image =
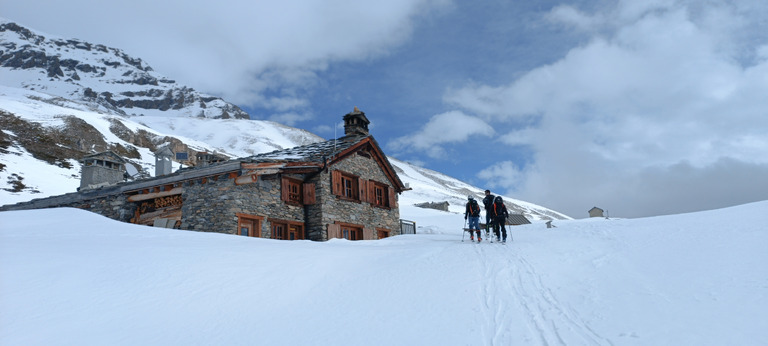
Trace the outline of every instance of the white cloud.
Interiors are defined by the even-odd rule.
[[[386,55],[388,50],[407,40],[411,34],[413,18],[446,5],[444,1],[421,0],[365,1],[258,1],[224,0],[214,2],[171,0],[162,1],[138,0],[127,2],[104,2],[95,7],[91,0],[74,0],[63,2],[46,2],[45,6],[37,6],[29,2],[0,0],[4,15],[25,25],[60,36],[73,37],[122,49],[131,55],[140,57],[161,73],[171,76],[180,83],[214,94],[241,105],[267,107],[281,112],[298,110],[307,106],[307,101],[299,94],[316,83],[316,73],[325,70],[330,62],[356,61]]]
[[[438,158],[445,157],[447,151],[440,145],[466,142],[471,136],[481,136],[485,137],[492,136],[495,132],[493,128],[480,118],[467,115],[459,111],[452,111],[433,116],[418,132],[394,139],[388,145],[392,150],[409,152],[414,151],[421,151],[433,158]]]
[[[292,126],[300,122],[308,119],[312,117],[311,114],[291,112],[286,112],[288,113],[283,113],[273,114],[269,116],[268,120],[287,125]]]
[[[619,216],[637,216],[693,210],[692,206],[717,207],[716,203],[736,203],[768,198],[768,194],[751,192],[748,186],[768,186],[768,175],[758,175],[768,169],[768,112],[768,96],[768,62],[761,58],[746,66],[744,56],[761,57],[767,38],[763,31],[761,44],[745,52],[739,39],[746,36],[734,30],[719,30],[733,27],[727,23],[753,22],[735,7],[663,1],[636,7],[625,1],[610,11],[587,14],[569,7],[558,7],[547,17],[586,29],[603,27],[588,43],[574,48],[557,62],[534,69],[511,83],[501,86],[471,85],[447,92],[445,102],[465,111],[478,114],[499,124],[534,115],[542,120],[528,129],[507,127],[501,141],[509,144],[529,146],[534,151],[533,163],[521,170],[509,162],[484,170],[478,177],[510,190],[510,194],[580,217],[582,212],[597,204],[609,209],[615,205]],[[513,172],[519,183],[498,182],[502,172]],[[729,182],[728,174],[754,177],[752,182]],[[729,185],[738,197],[729,198],[723,185]],[[719,18],[721,23],[714,27],[712,18]]]
[[[525,177],[524,174],[517,164],[511,161],[504,161],[495,164],[492,166],[482,170],[476,175],[488,183],[486,185],[493,189],[515,190]]]

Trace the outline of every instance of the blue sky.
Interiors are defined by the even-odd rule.
[[[147,61],[155,70],[200,91],[218,95],[241,106],[256,118],[274,120],[332,138],[339,119],[356,105],[370,117],[372,133],[390,156],[427,167],[512,197],[540,204],[579,218],[595,205],[608,210],[611,216],[634,217],[694,211],[768,199],[768,13],[768,3],[762,0],[724,1],[649,0],[619,1],[351,1],[221,1],[215,2],[137,0],[129,3],[98,4],[83,0],[41,2],[0,0],[3,16],[44,32],[118,47]]]

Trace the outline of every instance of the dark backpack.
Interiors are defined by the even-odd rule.
[[[479,205],[477,201],[473,199],[473,200],[470,201],[470,211],[473,216],[479,215],[480,211]]]

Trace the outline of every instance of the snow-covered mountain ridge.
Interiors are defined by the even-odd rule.
[[[213,152],[230,157],[243,157],[326,140],[307,131],[268,121],[235,119],[212,116],[207,106],[204,117],[190,116],[194,106],[172,107],[163,110],[140,108],[142,116],[132,112],[140,109],[123,103],[110,102],[102,90],[109,94],[112,102],[122,96],[140,102],[139,93],[164,88],[166,94],[170,90],[185,90],[195,97],[191,89],[181,86],[154,73],[141,59],[129,57],[119,50],[76,40],[48,39],[41,34],[9,22],[3,22],[0,26],[0,72],[3,77],[0,83],[0,205],[9,204],[76,191],[79,184],[81,158],[87,154],[110,150],[130,161],[129,173],[137,178],[154,175],[154,150],[168,144],[174,152]],[[448,201],[450,213],[462,213],[468,194],[482,199],[482,190],[441,173],[411,165],[389,157],[404,182],[413,189],[401,195],[401,204]],[[570,218],[560,213],[528,202],[506,198],[507,206],[514,212],[523,213],[533,220]],[[340,121],[345,110],[340,110],[338,117]]]
[[[3,69],[1,83],[8,86],[40,91],[52,95],[88,103],[116,114],[129,115],[177,116],[250,119],[249,115],[238,107],[217,97],[195,91],[157,73],[141,59],[130,56],[119,49],[72,39],[57,38],[37,32],[0,18],[0,65]]]

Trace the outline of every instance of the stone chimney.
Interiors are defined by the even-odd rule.
[[[156,159],[155,162],[155,176],[161,176],[169,174],[172,172],[172,162],[174,154],[167,145],[158,150],[154,154]]]
[[[116,154],[110,151],[86,156],[81,160],[82,168],[80,190],[96,188],[115,184],[124,181],[126,177],[126,161]]]
[[[370,122],[365,115],[365,113],[361,111],[355,106],[353,112],[346,114],[343,118],[344,122],[345,136],[359,135],[366,136],[369,134],[368,130],[368,126]]]

